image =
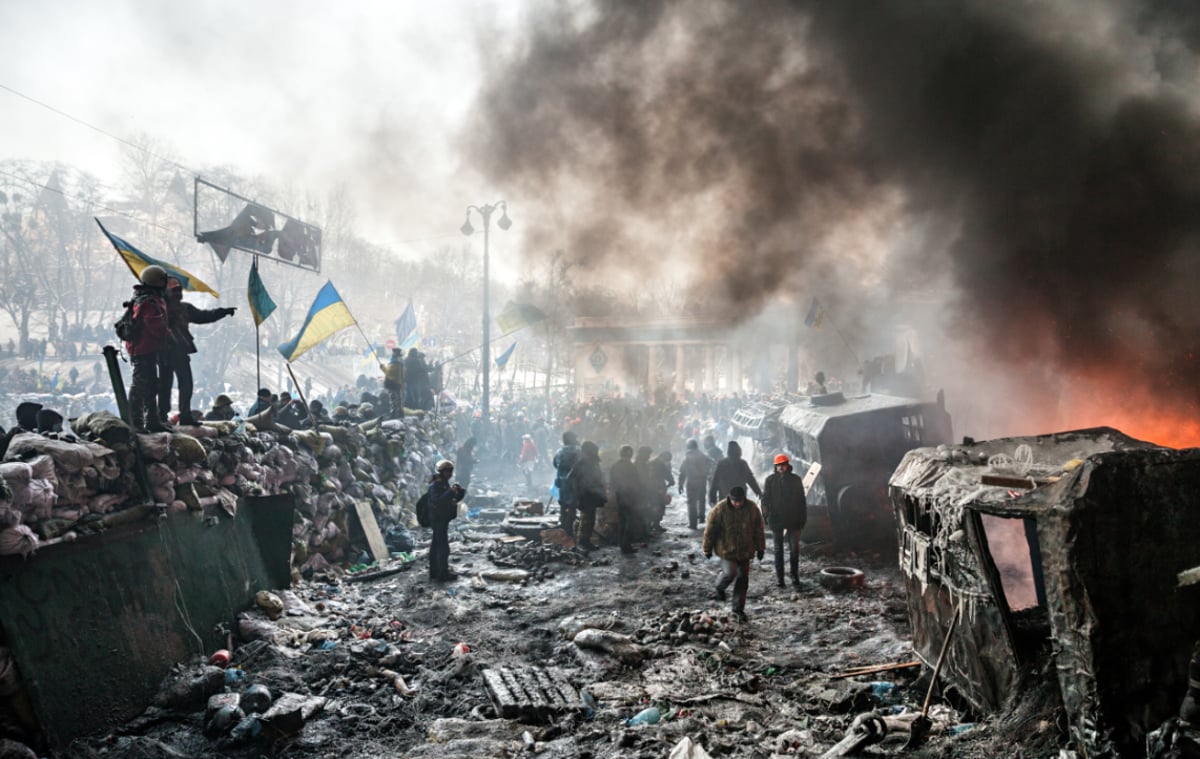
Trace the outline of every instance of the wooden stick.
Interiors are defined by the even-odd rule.
[[[892,663],[880,665],[866,666],[850,669],[834,675],[830,675],[830,679],[842,679],[881,672],[905,669],[920,666],[922,662],[918,660],[908,662]]]

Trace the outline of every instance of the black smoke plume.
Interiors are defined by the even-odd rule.
[[[1072,376],[1105,376],[1106,398],[1120,399],[1119,387],[1154,391],[1195,416],[1200,390],[1200,304],[1194,294],[1200,281],[1200,124],[1197,97],[1200,4],[1185,2],[996,2],[954,0],[890,2],[613,2],[547,8],[532,15],[526,36],[493,59],[475,111],[468,148],[493,182],[542,205],[531,240],[534,249],[564,250],[584,271],[643,283],[672,267],[690,270],[693,297],[726,319],[746,319],[780,296],[806,307],[808,294],[850,313],[948,277],[953,294],[943,318],[947,333],[981,347],[997,361],[1055,367]],[[918,229],[942,230],[922,241]]]

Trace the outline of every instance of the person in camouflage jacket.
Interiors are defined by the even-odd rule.
[[[734,584],[732,609],[739,619],[746,619],[744,610],[749,581],[750,560],[756,555],[759,560],[763,558],[766,546],[763,519],[757,504],[746,499],[745,487],[736,486],[731,488],[727,497],[719,502],[709,513],[703,538],[702,549],[706,558],[710,558],[715,551],[722,563],[722,573],[717,583],[715,595],[718,600],[725,600],[728,586]]]

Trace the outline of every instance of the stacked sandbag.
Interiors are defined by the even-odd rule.
[[[234,515],[240,497],[291,493],[298,512],[293,537],[297,566],[319,557],[321,562],[346,560],[350,533],[347,520],[358,502],[370,502],[383,530],[396,523],[415,527],[413,507],[425,489],[437,460],[454,448],[454,426],[449,420],[423,416],[353,425],[324,425],[312,430],[290,431],[265,418],[259,424],[221,422],[151,434],[138,434],[109,412],[95,412],[72,421],[73,434],[43,435],[25,432],[14,437],[0,469],[0,553],[4,549],[3,530],[25,529],[9,536],[11,552],[29,552],[31,536],[52,537],[73,528],[85,532],[100,517],[147,501],[137,473],[139,455],[151,501],[174,511],[190,510],[207,516]]]

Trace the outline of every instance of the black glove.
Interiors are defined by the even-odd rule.
[[[760,550],[757,553],[757,560],[762,561],[764,557],[764,551]]]
[[[229,307],[222,309],[225,316],[233,316],[236,311],[236,307]]]

